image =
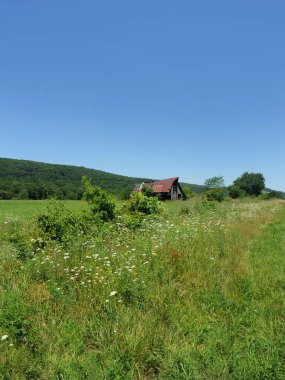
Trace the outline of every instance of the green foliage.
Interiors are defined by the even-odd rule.
[[[232,185],[228,187],[228,193],[231,198],[236,199],[244,196],[247,194],[237,185]]]
[[[15,293],[16,292],[9,291],[5,296],[3,305],[0,310],[0,328],[5,329],[14,340],[17,344],[23,341],[27,334],[29,329],[29,323],[25,318],[25,314],[27,311],[24,305],[23,301],[20,297],[20,295]]]
[[[180,210],[180,215],[189,215],[191,211],[189,207],[187,206],[185,206],[183,205]]]
[[[214,201],[209,201],[205,195],[199,202],[195,203],[194,208],[195,212],[199,215],[207,215],[207,214],[215,211],[216,209],[216,205]]]
[[[75,234],[78,230],[78,221],[75,213],[66,207],[66,204],[60,201],[52,200],[49,205],[46,212],[36,215],[36,226],[38,230],[38,234],[46,240],[50,240],[63,241],[68,239],[71,235]]]
[[[223,189],[218,187],[208,189],[205,193],[205,195],[208,201],[215,201],[222,202],[224,199],[224,193]]]
[[[210,189],[220,187],[220,188],[224,187],[224,180],[223,176],[217,176],[210,178],[206,180],[205,179],[204,186],[208,189]]]
[[[118,216],[118,220],[117,225],[118,226],[121,228],[125,228],[128,230],[137,230],[141,227],[144,216],[144,214],[137,212],[129,213],[131,212],[122,212],[122,215]]]
[[[92,213],[99,216],[102,221],[109,221],[114,219],[115,215],[115,204],[107,193],[107,192],[101,189],[100,187],[92,185],[90,180],[83,176],[82,181],[84,185],[84,191],[83,198],[89,203]]]
[[[184,185],[182,188],[183,194],[183,200],[188,200],[194,197],[195,195],[195,194],[191,189],[189,186]]]
[[[140,192],[134,192],[131,196],[126,206],[126,208],[129,212],[134,213],[138,212],[141,213],[149,215],[152,214],[158,214],[160,211],[160,204],[159,200],[155,197],[149,197],[145,195]]]
[[[280,199],[284,199],[284,195],[283,193],[279,191],[271,190],[269,193],[269,199],[275,199],[273,198]]]
[[[145,186],[142,187],[142,191],[141,189],[143,195],[150,197],[153,196],[153,191],[152,187],[148,186],[143,185]]]
[[[10,191],[6,190],[0,190],[0,199],[3,200],[9,200],[13,198],[13,194]]]
[[[248,195],[251,196],[257,196],[261,194],[265,187],[265,180],[263,174],[259,173],[250,173],[246,172],[242,174],[242,176],[236,179],[233,184],[238,187]]]
[[[83,194],[84,189],[81,180],[83,176],[89,178],[101,188],[113,194],[117,195],[125,188],[130,187],[133,189],[135,184],[140,182],[147,181],[147,179],[141,178],[134,178],[118,175],[97,170],[74,166],[49,164],[31,161],[0,158],[0,199],[47,199],[54,196],[58,199],[81,199]]]
[[[133,191],[134,187],[135,186],[128,186],[124,187],[120,192],[118,196],[120,198],[118,199],[124,200],[128,200],[130,197]]]
[[[124,189],[130,188],[133,190],[135,183],[149,182],[149,179],[143,178],[135,178],[118,175],[97,170],[74,166],[49,164],[31,161],[0,158],[0,199],[47,199],[54,196],[58,199],[70,199],[77,200],[81,199],[84,191],[81,180],[84,175],[101,188],[110,193],[115,195],[119,195],[121,199],[125,198],[126,194],[121,194]],[[194,192],[202,192],[203,186],[193,184],[191,187]]]

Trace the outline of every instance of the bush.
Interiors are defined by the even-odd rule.
[[[91,213],[98,215],[101,220],[105,222],[105,221],[109,221],[114,219],[115,215],[115,205],[111,198],[107,193],[107,192],[103,190],[99,187],[91,184],[90,180],[85,177],[81,178],[85,188],[83,197],[88,203],[91,209]]]
[[[152,214],[158,214],[160,211],[160,203],[158,199],[154,197],[149,197],[144,195],[140,192],[137,192],[132,194],[126,206],[127,211],[131,212],[133,213],[138,212],[149,215]]]
[[[224,199],[224,192],[222,188],[216,187],[217,188],[212,188],[207,190],[205,193],[206,197],[208,201],[215,201],[222,202]]]
[[[77,229],[77,220],[76,216],[73,212],[66,208],[66,204],[61,201],[52,200],[48,208],[46,213],[40,214],[36,217],[36,224],[39,231],[39,235],[43,237],[45,241],[46,240],[53,240],[62,241],[69,235],[74,233]]]
[[[228,192],[230,197],[234,199],[235,199],[245,196],[245,192],[238,186],[236,185],[232,185],[228,187]]]
[[[185,206],[182,206],[179,213],[181,215],[186,215],[190,214],[191,211],[189,207]]]
[[[201,215],[205,214],[209,212],[212,212],[216,210],[216,206],[215,202],[207,200],[207,198],[205,195],[200,202],[195,203],[194,208],[194,209],[197,213]]]
[[[183,192],[183,200],[187,200],[194,197],[195,195],[196,194],[192,191],[191,190],[189,186],[185,186],[182,188]]]

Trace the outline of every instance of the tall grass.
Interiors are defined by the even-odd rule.
[[[44,244],[37,235],[37,229],[29,223],[5,223],[1,233],[0,325],[0,352],[0,379],[263,379],[284,379],[284,285],[285,211],[283,203],[276,201],[264,202],[246,201],[220,204],[176,202],[165,204],[162,215],[146,217],[139,226],[130,224],[123,215],[118,215],[115,223],[105,224],[99,233],[90,227],[90,232],[79,229],[62,242],[54,240]]]

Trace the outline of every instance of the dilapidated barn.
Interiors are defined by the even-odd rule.
[[[182,200],[183,198],[183,191],[178,181],[179,181],[179,177],[176,177],[172,178],[151,182],[145,182],[136,185],[134,191],[138,192],[142,191],[144,187],[147,188],[151,188],[154,195],[156,195],[160,197],[160,199],[165,200]]]

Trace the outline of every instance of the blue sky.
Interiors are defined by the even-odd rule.
[[[285,160],[285,51],[284,47],[285,25],[285,1],[243,0],[236,1],[220,0],[183,1],[153,0],[135,1],[53,0],[45,1],[1,0],[0,8],[0,156],[55,163],[80,165],[131,176],[158,178],[178,176],[184,181],[201,184],[207,177],[223,175],[227,185],[245,171],[263,172],[268,187],[285,190],[284,164]]]

